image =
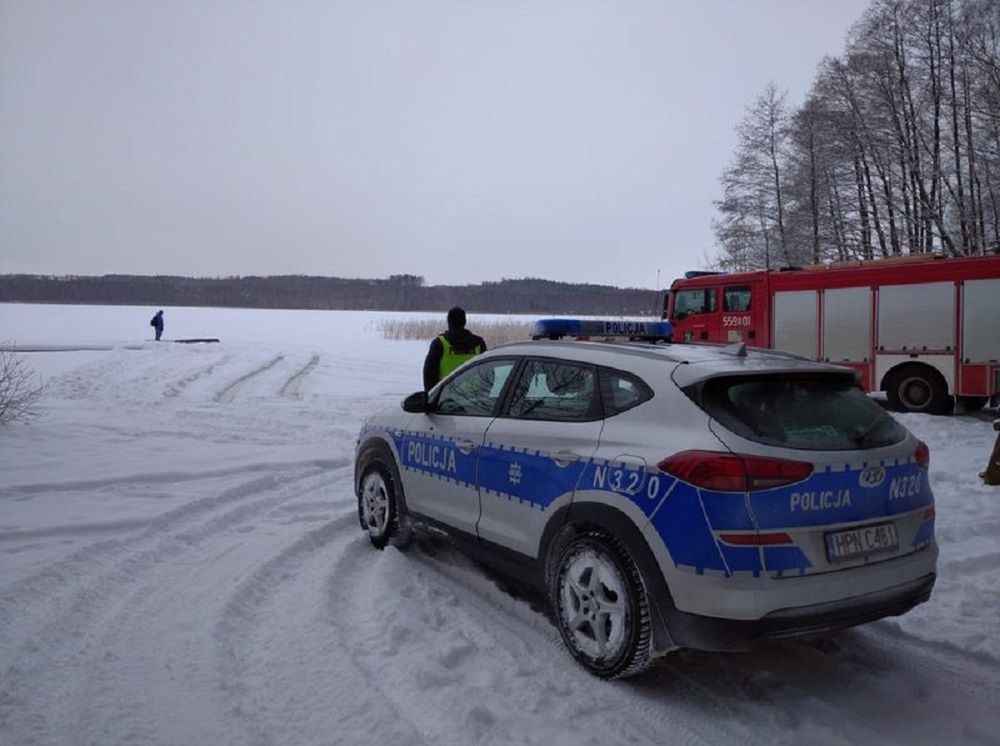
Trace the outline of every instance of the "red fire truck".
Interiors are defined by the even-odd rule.
[[[749,345],[782,350],[856,369],[866,391],[884,391],[893,409],[937,413],[951,412],[956,399],[965,411],[975,410],[1000,393],[1000,256],[945,258],[921,256],[868,262],[732,274],[694,271],[673,282],[664,302],[664,315],[673,325],[674,340],[716,343],[745,342]]]

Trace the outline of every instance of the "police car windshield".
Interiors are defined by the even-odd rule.
[[[906,430],[856,386],[852,376],[839,374],[776,375],[712,378],[685,391],[702,408],[729,430],[752,441],[788,448],[814,450],[855,450],[879,448],[901,442],[906,436]]]

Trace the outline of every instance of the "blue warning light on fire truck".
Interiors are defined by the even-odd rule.
[[[608,337],[649,340],[670,340],[672,329],[670,322],[658,321],[613,320],[591,320],[560,318],[550,318],[537,320],[533,325],[531,336],[535,339],[558,339],[566,337],[591,337],[604,338]]]

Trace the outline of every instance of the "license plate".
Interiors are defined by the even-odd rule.
[[[898,535],[896,527],[893,523],[882,523],[840,531],[827,533],[825,537],[829,562],[839,562],[860,557],[896,550],[898,546]]]

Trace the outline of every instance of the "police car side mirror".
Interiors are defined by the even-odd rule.
[[[406,397],[402,403],[403,410],[409,413],[418,413],[425,412],[429,410],[427,393],[423,391],[418,391]]]

